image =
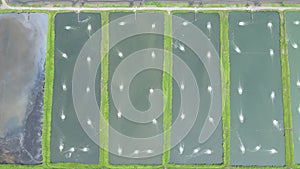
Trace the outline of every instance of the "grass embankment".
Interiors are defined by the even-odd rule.
[[[172,16],[167,13],[165,13],[164,26],[164,63],[163,70],[162,87],[164,96],[164,100],[165,104],[163,117],[164,139],[164,149],[162,157],[162,165],[165,166],[169,163],[170,159],[170,154],[171,136],[172,114]]]
[[[49,18],[48,25],[48,31],[47,48],[46,63],[45,70],[46,74],[45,78],[44,95],[44,118],[43,125],[42,144],[43,148],[42,150],[44,163],[47,165],[50,161],[50,147],[51,125],[52,103],[53,86],[54,76],[54,50],[55,32],[54,21],[56,13],[55,12],[51,12],[47,14]]]
[[[220,65],[221,74],[222,86],[222,113],[223,135],[223,139],[224,158],[223,156],[224,161],[224,165],[225,167],[229,167],[230,163],[230,66],[229,49],[228,28],[229,27],[228,22],[228,12],[223,12],[221,13],[220,14],[220,49],[221,53],[220,60],[221,58]]]
[[[290,75],[288,57],[288,53],[287,51],[288,47],[286,41],[286,25],[284,12],[279,12],[280,16],[280,45],[281,53],[280,57],[282,70],[282,93],[283,97],[284,115],[285,136],[286,140],[285,142],[286,154],[286,167],[291,168],[294,163],[293,141],[292,132],[292,117],[290,99]]]
[[[103,166],[107,166],[109,162],[108,161],[108,145],[109,129],[107,123],[108,125],[109,119],[109,112],[108,91],[108,65],[109,39],[109,32],[108,25],[109,19],[108,17],[109,13],[107,12],[103,12],[101,17],[102,19],[102,30],[101,51],[102,60],[101,65],[101,92],[100,113],[101,113],[100,120],[100,146],[101,144],[100,151],[100,164]]]

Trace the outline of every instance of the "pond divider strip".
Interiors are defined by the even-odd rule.
[[[223,158],[224,167],[229,167],[230,163],[230,68],[229,47],[228,26],[228,12],[221,12],[220,15],[220,52],[221,57],[220,68],[221,73],[222,91],[222,110],[223,140],[223,149],[224,153]]]
[[[48,25],[47,46],[47,50],[45,68],[45,74],[44,95],[44,109],[43,120],[42,147],[43,163],[47,164],[50,163],[50,146],[51,124],[52,102],[53,87],[54,79],[54,47],[55,39],[54,20],[56,13],[54,12],[49,12],[48,15]]]
[[[170,153],[171,137],[172,115],[172,15],[165,12],[164,17],[165,15],[164,24],[164,60],[162,84],[163,93],[165,102],[163,116],[164,139],[163,153],[162,158],[162,165],[166,167],[170,160]],[[169,74],[165,72],[170,72],[170,74]]]
[[[103,59],[101,65],[101,95],[100,112],[104,116],[100,116],[100,145],[100,162],[101,166],[108,166],[109,162],[109,154],[108,149],[109,135],[109,129],[107,125],[109,123],[109,112],[108,91],[108,68],[109,62],[108,64],[109,40],[109,28],[110,27],[106,26],[109,22],[109,12],[103,12],[101,13],[102,17],[102,31],[101,52],[101,56],[99,57],[103,56]],[[107,121],[108,123],[104,123],[103,121]]]
[[[292,113],[291,109],[290,90],[290,72],[289,68],[288,51],[288,46],[286,40],[286,25],[285,12],[279,12],[280,16],[280,45],[281,55],[280,55],[282,71],[282,82],[284,113],[284,120],[285,134],[286,162],[286,166],[291,169],[294,163],[294,149],[292,131]]]

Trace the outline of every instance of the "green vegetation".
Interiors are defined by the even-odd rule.
[[[168,163],[170,159],[170,154],[171,136],[172,114],[172,16],[168,14],[165,14],[165,18],[164,23],[165,21],[164,34],[165,34],[164,41],[164,69],[162,82],[162,86],[164,97],[165,104],[163,117],[164,133],[164,149],[163,151],[164,153],[162,157],[162,165],[166,166]],[[170,74],[166,73],[170,71]]]
[[[50,162],[50,145],[51,125],[52,101],[53,86],[54,76],[54,42],[55,36],[54,23],[54,19],[56,14],[53,12],[48,14],[49,21],[48,24],[48,32],[47,49],[46,64],[45,68],[46,74],[45,78],[44,97],[44,112],[43,133],[43,137],[42,141],[43,151],[43,160],[46,164]]]
[[[225,167],[229,167],[230,163],[230,67],[229,50],[228,29],[228,12],[221,12],[220,15],[220,50],[221,54],[220,59],[221,57],[220,66],[221,73],[222,89],[222,117],[223,131],[223,135],[224,163]]]
[[[286,41],[286,30],[285,13],[281,12],[280,11],[281,28],[280,26],[281,32],[280,31],[281,40],[280,38],[281,55],[282,75],[282,83],[283,95],[284,115],[285,132],[286,140],[286,163],[289,168],[293,167],[294,161],[294,148],[293,144],[292,127],[292,113],[291,109],[290,92],[290,74],[288,56],[288,45]]]
[[[282,77],[282,91],[284,110],[284,118],[286,145],[286,163],[287,167],[291,167],[292,163],[293,156],[291,155],[293,154],[292,147],[293,142],[291,126],[292,122],[291,117],[292,117],[290,103],[290,94],[289,90],[290,82],[289,73],[288,56],[286,51],[287,47],[287,45],[285,42],[285,20],[284,16],[282,12],[280,12],[280,22],[281,20],[280,29],[280,42],[281,52],[280,59],[281,57]]]
[[[100,132],[100,141],[101,146],[100,153],[100,162],[102,166],[106,166],[109,164],[108,159],[109,155],[108,154],[108,149],[109,129],[107,123],[108,125],[109,119],[109,111],[108,90],[108,65],[109,39],[109,26],[108,28],[109,16],[108,18],[109,13],[105,12],[103,12],[101,16],[102,20],[102,31],[101,52],[101,56],[103,56],[101,66],[101,93],[100,114],[101,112],[100,121]]]

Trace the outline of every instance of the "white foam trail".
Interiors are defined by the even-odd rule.
[[[122,155],[123,150],[122,149],[118,144],[118,150],[117,148],[118,155]]]
[[[88,152],[90,149],[88,147],[85,147],[78,149],[83,152]]]
[[[210,31],[212,27],[211,22],[207,22],[207,29]]]
[[[180,89],[183,90],[184,90],[185,87],[183,83],[180,85]]]
[[[119,51],[118,54],[119,57],[122,58],[123,58],[123,53]]]
[[[274,50],[273,49],[269,49],[269,53],[272,59],[273,59],[274,55]]]
[[[243,153],[241,154],[245,154],[246,149],[238,133],[237,132],[237,136],[240,143],[240,151]]]
[[[89,33],[89,37],[90,36],[92,28],[91,24],[88,24],[87,29]]]
[[[238,93],[240,95],[244,94],[243,93],[243,89],[241,85],[240,80],[239,80]]]
[[[300,21],[296,20],[298,21],[293,21],[293,24],[298,25],[300,24]]]
[[[120,27],[121,26],[123,26],[127,23],[123,21],[121,22],[119,22]]]
[[[244,123],[244,119],[243,110],[242,109],[240,110],[239,119],[240,123]]]
[[[75,30],[75,28],[71,26],[68,25],[63,28],[68,31],[71,30]]]
[[[185,51],[185,47],[181,44],[179,44],[179,49],[184,52]]]
[[[156,57],[156,55],[154,51],[151,52],[151,57],[154,58]]]
[[[144,151],[148,154],[154,153],[154,150],[150,149]]]
[[[65,115],[63,110],[62,109],[60,117],[63,122],[66,118],[66,115]]]
[[[185,114],[183,112],[180,116],[180,117],[183,121],[185,118]]]
[[[86,92],[89,93],[90,91],[90,87],[88,85],[86,88]]]
[[[155,29],[156,25],[154,22],[151,26],[152,29]]]
[[[62,139],[60,139],[59,147],[59,151],[62,152],[64,148],[64,144]]]
[[[291,42],[293,48],[296,49],[298,48],[298,44],[294,42]]]
[[[211,52],[209,50],[206,55],[209,60],[211,57]]]
[[[267,152],[272,155],[277,154],[279,152],[274,148],[273,148],[269,150],[264,150]]]
[[[119,118],[123,117],[122,116],[122,115],[121,111],[118,111],[117,116]]]
[[[179,148],[179,154],[182,155],[184,151],[184,143],[180,143]]]
[[[94,127],[92,123],[91,119],[88,118],[87,120],[87,124],[92,128],[94,128]]]
[[[182,24],[183,26],[187,26],[189,23],[186,21],[185,20]]]
[[[273,25],[271,21],[270,20],[267,24],[268,27],[272,35],[272,29]]]
[[[68,55],[60,50],[57,51],[60,53],[61,57],[65,58],[63,59],[68,59]]]
[[[203,151],[203,154],[210,155],[214,152],[210,149],[207,149]]]
[[[272,101],[273,104],[275,97],[275,92],[273,90],[270,95],[270,97]]]
[[[253,153],[257,152],[261,150],[261,145],[257,145],[253,150],[248,150]]]
[[[234,49],[236,52],[240,54],[241,52],[240,48],[236,45],[235,45]]]
[[[119,90],[122,91],[123,91],[124,87],[124,85],[122,84],[120,85],[119,86]]]
[[[283,130],[281,128],[278,120],[273,120],[272,123],[275,128],[279,131]]]
[[[240,26],[245,26],[249,24],[249,22],[241,21],[237,24]]]
[[[214,126],[215,124],[214,123],[214,119],[212,117],[208,116],[208,118],[209,122],[213,124]]]
[[[134,151],[131,155],[131,156],[135,156],[139,154],[141,152],[138,150],[134,150]]]
[[[196,147],[198,148],[195,148],[191,154],[190,153],[189,157],[195,157],[201,154],[200,153],[201,148],[200,147]]]
[[[212,90],[212,86],[208,86],[207,90],[211,95],[213,88]]]
[[[63,91],[67,91],[67,87],[64,81],[62,84],[62,89]]]

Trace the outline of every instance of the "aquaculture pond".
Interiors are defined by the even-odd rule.
[[[172,116],[171,150],[170,163],[185,164],[221,164],[223,161],[223,152],[222,123],[221,119],[222,113],[220,63],[219,61],[220,45],[220,22],[219,15],[215,13],[206,14],[202,13],[175,13],[172,18],[173,42],[173,77]],[[198,110],[195,105],[199,106]]]
[[[48,15],[43,13],[7,13],[5,14],[0,14],[0,163],[36,164],[42,163],[42,148],[41,144],[42,140],[43,108],[44,85],[45,69],[44,70],[46,51],[46,45],[48,22]]]
[[[163,35],[164,31],[164,13],[152,13],[148,12],[142,13],[127,13],[121,12],[119,13],[110,13],[109,18],[110,23],[109,28],[110,54],[109,52],[109,77],[108,81],[109,99],[109,122],[110,126],[109,131],[109,162],[112,164],[161,164],[163,139],[163,108],[162,81],[163,57],[164,39]]]
[[[235,165],[254,166],[252,165],[263,166],[269,165],[276,166],[281,166],[285,165],[285,141],[284,134],[283,111],[280,53],[280,29],[279,14],[276,12],[256,12],[252,13],[246,12],[233,12],[229,14],[229,34],[228,32],[230,47],[230,88],[231,118],[231,138],[230,147],[231,165]]]
[[[101,26],[101,16],[97,13],[58,13],[55,18],[55,45],[54,68],[53,101],[52,110],[51,133],[51,162],[73,162],[93,164],[99,163],[99,126],[100,112],[91,108],[92,98],[95,97],[99,107],[100,99],[100,67],[98,67],[100,59],[100,45],[101,39],[94,40],[93,44],[94,50],[83,50],[84,45]],[[98,70],[95,76],[91,71],[95,69]],[[80,67],[80,73],[76,72]],[[82,115],[82,109],[86,111]],[[80,100],[76,96],[80,95]],[[78,84],[83,87],[78,87]]]
[[[293,127],[293,131],[294,151],[294,156],[295,162],[296,164],[300,164],[300,65],[300,57],[298,45],[300,43],[299,38],[300,40],[300,33],[299,35],[300,29],[300,19],[299,21],[300,13],[298,12],[290,12],[286,13],[286,40],[288,44],[288,55],[289,59],[290,77],[290,88],[291,104],[292,114],[293,124],[292,122]]]

